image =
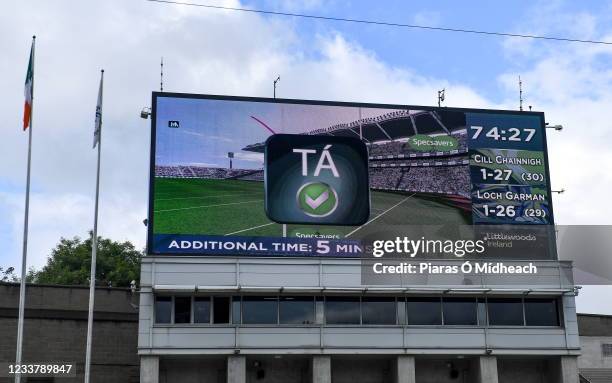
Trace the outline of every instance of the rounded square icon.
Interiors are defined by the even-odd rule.
[[[306,135],[276,134],[269,137],[265,146],[265,210],[268,218],[278,223],[330,225],[362,225],[369,219],[370,209],[370,197],[367,148],[363,141],[357,138],[319,135]]]

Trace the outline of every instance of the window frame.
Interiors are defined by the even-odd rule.
[[[323,295],[324,300],[323,311],[323,326],[339,327],[358,326],[360,327],[363,326],[362,321],[362,307],[361,296],[356,296],[346,294],[348,295]],[[359,323],[341,324],[343,323],[328,323],[327,306],[328,298],[341,298],[356,299],[358,306],[358,315]]]
[[[512,296],[497,296],[495,297],[486,297],[485,301],[486,303],[486,314],[487,318],[486,327],[489,328],[521,328],[532,327],[530,326],[526,326],[524,295],[519,298]],[[490,300],[520,300],[522,312],[522,325],[514,324],[491,324],[490,305]],[[535,327],[539,327],[537,326],[532,326]]]
[[[399,326],[398,311],[398,296],[381,296],[375,295],[373,296],[360,296],[360,326],[369,327],[378,327],[382,326],[386,327],[393,326]],[[380,299],[384,300],[385,299],[389,299],[393,304],[393,310],[394,322],[393,324],[377,323],[364,324],[364,312],[363,308],[364,304],[364,298],[373,300]]]
[[[525,320],[524,323],[525,327],[530,328],[560,328],[558,327],[564,328],[562,304],[561,298],[557,297],[536,297],[538,298],[523,297],[523,307]],[[527,311],[526,300],[539,300],[537,299],[546,300],[553,300],[555,303],[556,315],[557,325],[527,325]]]
[[[160,295],[154,295],[153,300],[153,311],[152,309],[153,324],[156,326],[164,326],[173,325],[174,323],[174,296],[172,295],[158,294]],[[159,323],[157,322],[158,318],[157,311],[157,298],[170,298],[170,321],[166,323]]]
[[[213,325],[213,296],[211,295],[194,295],[192,298],[192,317],[191,324],[196,325]],[[195,303],[197,298],[207,298],[209,303],[209,315],[208,322],[195,322]]]
[[[485,294],[471,296],[459,295],[450,297],[443,295],[376,295],[368,296],[364,295],[336,294],[327,295],[319,294],[293,294],[289,295],[277,294],[222,294],[206,293],[201,295],[197,293],[189,295],[177,293],[171,295],[162,293],[158,294],[154,293],[153,298],[152,321],[154,327],[182,326],[223,327],[257,326],[262,327],[384,327],[443,327],[454,328],[458,327],[469,328],[564,328],[563,301],[560,296],[544,296],[530,297],[523,295],[519,297],[510,295],[497,295],[489,296]],[[298,323],[281,323],[281,303],[286,297],[303,298],[311,298],[313,307],[313,322],[308,324]],[[244,323],[244,307],[245,298],[273,298],[276,303],[276,323]],[[444,312],[445,299],[455,299],[453,298],[474,300],[476,311],[476,324],[447,324]],[[364,324],[364,300],[377,298],[388,299],[394,304],[395,324]],[[528,300],[554,300],[557,314],[557,325],[527,325],[527,306]],[[490,308],[492,300],[509,301],[520,301],[522,312],[522,324],[491,324]],[[327,313],[328,301],[333,299],[345,299],[358,302],[359,323],[328,323],[328,317]],[[438,302],[440,311],[440,324],[415,324],[410,321],[409,304],[412,299],[417,300],[428,299]],[[176,323],[176,298],[190,296],[190,314],[188,323]],[[228,323],[214,323],[215,298],[223,298],[229,300],[229,318]],[[209,322],[195,322],[195,303],[197,298],[207,298],[210,306]],[[169,298],[170,308],[170,322],[158,324],[157,305],[158,298]],[[239,317],[238,322],[234,322],[236,310]]]
[[[242,295],[240,301],[241,321],[240,326],[255,326],[264,327],[275,326],[279,326],[280,305],[279,304],[279,295]],[[244,306],[245,298],[249,298],[251,297],[255,298],[259,297],[260,298],[270,298],[274,297],[276,304],[276,323],[245,323],[244,320],[245,317],[244,312],[245,304]]]
[[[443,313],[442,296],[436,296],[427,295],[423,296],[406,296],[405,302],[407,327],[444,327],[443,320]],[[411,298],[420,299],[437,299],[439,302],[440,320],[440,324],[417,324],[411,323],[410,314],[408,310],[409,303]]]
[[[277,324],[280,326],[294,327],[296,326],[305,327],[314,326],[318,326],[317,321],[317,309],[316,300],[317,296],[313,295],[280,295],[277,297],[278,305],[278,319]],[[312,308],[312,322],[307,324],[291,323],[281,323],[281,303],[283,300],[283,298],[311,298]]]
[[[441,306],[442,310],[441,326],[448,327],[468,327],[470,328],[475,327],[479,327],[479,323],[478,301],[478,297],[466,296],[442,296]],[[447,299],[451,302],[453,299],[464,300],[471,300],[474,305],[475,324],[446,324],[446,317],[444,311],[444,305]]]

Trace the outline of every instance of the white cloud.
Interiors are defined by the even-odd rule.
[[[609,170],[612,159],[612,147],[609,143],[612,126],[608,113],[612,100],[609,91],[612,86],[612,47],[607,45],[597,45],[574,43],[554,43],[529,40],[508,39],[505,44],[506,56],[513,59],[515,69],[500,76],[499,81],[509,93],[517,91],[517,76],[521,74],[524,84],[526,105],[533,105],[535,109],[544,111],[548,122],[565,126],[562,132],[548,131],[549,162],[553,189],[566,189],[565,194],[553,196],[557,224],[612,224],[612,206],[607,202],[612,185],[612,174]],[[597,15],[584,12],[562,12],[562,2],[540,2],[534,8],[530,18],[520,27],[523,32],[552,36],[568,36],[573,38],[612,41],[611,14],[606,12]],[[611,286],[585,286],[576,300],[578,312],[594,312],[612,314],[612,306],[602,303],[600,296],[609,296],[612,291]]]
[[[565,188],[567,192],[554,198],[557,224],[612,224],[612,206],[607,205],[608,191],[612,189],[612,176],[606,166],[612,159],[612,147],[608,144],[612,123],[606,114],[612,101],[609,90],[612,86],[612,70],[609,65],[612,60],[612,47],[574,43],[527,42],[521,43],[522,57],[517,57],[515,64],[518,68],[500,76],[499,81],[510,94],[517,91],[517,78],[520,73],[523,81],[525,105],[533,105],[535,110],[544,110],[548,122],[564,125],[562,132],[548,131],[550,169],[553,189]],[[601,18],[582,12],[569,14],[558,11],[559,4],[553,3],[535,11],[525,28],[546,35],[556,34],[582,38],[609,40],[612,35],[610,24],[602,24]],[[517,46],[512,45],[507,51],[514,54]],[[557,13],[548,13],[555,9]]]

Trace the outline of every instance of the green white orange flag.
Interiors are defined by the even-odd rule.
[[[33,40],[30,54],[27,72],[25,82],[24,93],[25,99],[23,121],[23,130],[26,130],[30,125],[32,110],[33,90],[34,68],[34,40]]]

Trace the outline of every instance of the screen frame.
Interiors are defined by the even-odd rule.
[[[390,109],[410,109],[428,111],[436,111],[440,110],[467,113],[483,113],[528,116],[533,116],[539,118],[542,132],[547,188],[551,213],[550,226],[554,226],[554,212],[551,185],[548,150],[546,131],[545,113],[538,111],[529,111],[471,108],[444,107],[398,104],[371,103],[338,101],[276,98],[203,94],[165,92],[153,91],[151,102],[151,124],[149,166],[148,208],[147,225],[146,254],[150,256],[196,256],[215,257],[211,255],[204,255],[166,252],[160,253],[153,252],[154,200],[156,137],[157,128],[156,123],[158,98],[176,98],[233,101],[271,103],[330,106],[373,108]],[[292,256],[292,258],[321,258],[313,254],[312,256]],[[268,258],[273,257],[286,258],[282,255],[264,256]],[[242,255],[232,255],[231,257],[247,257]],[[553,252],[556,256],[556,247]],[[222,257],[230,257],[226,254]]]

